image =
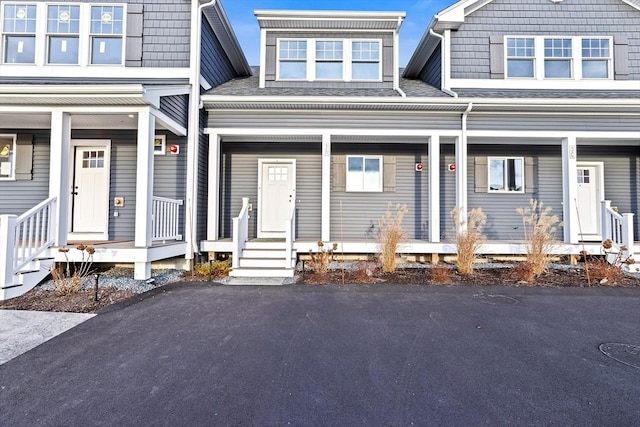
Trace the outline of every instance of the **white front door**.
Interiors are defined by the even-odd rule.
[[[284,237],[286,229],[286,223],[289,218],[291,207],[295,200],[296,182],[296,176],[295,159],[259,159],[258,218],[258,237]]]
[[[581,240],[601,240],[601,210],[600,201],[603,200],[603,178],[602,171],[603,167],[601,163],[579,163],[577,165],[577,207],[579,219],[579,231],[581,234]]]
[[[69,238],[75,240],[83,240],[87,239],[108,240],[108,219],[109,153],[108,146],[86,146],[82,145],[75,147],[73,162],[73,170],[71,196],[71,217]]]

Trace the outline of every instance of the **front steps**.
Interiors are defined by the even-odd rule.
[[[19,271],[13,275],[13,279],[12,283],[7,283],[0,285],[0,300],[5,300],[21,296],[33,288],[49,275],[51,269],[54,264],[53,258],[40,257],[35,259],[26,265]]]
[[[230,273],[230,277],[293,277],[296,263],[297,255],[295,250],[292,249],[290,266],[286,260],[286,252],[284,239],[277,239],[261,240],[259,239],[246,242],[245,248],[240,255],[238,268],[234,268]]]

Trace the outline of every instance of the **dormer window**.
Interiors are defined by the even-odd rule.
[[[122,6],[91,6],[91,64],[122,64],[122,48],[124,25],[124,12]]]
[[[535,46],[533,38],[507,38],[507,72],[509,77],[517,77],[530,78],[534,77],[535,63]]]
[[[48,53],[47,62],[51,64],[77,64],[79,56],[80,9],[79,5],[49,5],[47,12],[47,23]]]
[[[315,77],[319,80],[343,80],[343,41],[316,41],[316,68]]]
[[[380,80],[380,43],[376,41],[354,41],[352,44],[352,80]]]
[[[279,43],[279,79],[306,79],[307,47],[307,42],[302,40],[281,40]]]
[[[605,38],[586,38],[582,40],[582,74],[583,78],[609,78],[609,71],[611,60],[610,40]]]
[[[545,78],[572,78],[572,40],[567,38],[544,38],[544,72]]]

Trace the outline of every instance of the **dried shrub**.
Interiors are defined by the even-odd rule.
[[[231,267],[230,261],[226,260],[222,261],[218,260],[210,263],[208,262],[199,263],[195,264],[191,273],[195,276],[206,277],[210,276],[215,279],[227,277],[230,271]]]
[[[449,284],[452,282],[451,275],[452,273],[451,268],[445,265],[437,265],[432,267],[429,271],[430,271],[430,278],[433,283],[442,284]]]
[[[68,256],[69,248],[64,247],[57,250],[65,255],[65,263],[58,263],[51,271],[52,278],[54,282],[54,286],[57,293],[61,295],[68,295],[80,291],[86,279],[92,272],[93,255],[96,250],[91,246],[80,245],[75,248],[81,252],[81,261],[77,262],[70,262]]]
[[[611,264],[604,259],[586,261],[587,266],[585,267],[589,269],[591,279],[597,281],[601,284],[614,284],[624,275],[618,266]]]
[[[456,207],[451,212],[451,216],[454,222],[455,230],[456,256],[456,266],[459,272],[464,275],[471,275],[473,272],[473,265],[481,244],[486,239],[482,232],[483,227],[486,222],[486,216],[481,208],[474,208],[466,215],[461,215],[460,208]]]
[[[396,263],[397,249],[399,244],[406,239],[406,234],[402,227],[403,220],[408,211],[406,204],[396,204],[394,209],[392,203],[388,202],[385,214],[378,220],[378,240],[381,250],[379,257],[382,268],[384,272],[392,272],[396,270]]]
[[[512,278],[518,282],[527,283],[532,283],[536,277],[535,268],[533,264],[529,262],[522,262],[518,263],[511,269],[510,276]]]
[[[522,218],[527,260],[532,266],[534,275],[537,276],[545,271],[550,259],[550,255],[556,241],[555,234],[560,221],[556,215],[551,215],[552,207],[544,207],[543,202],[539,202],[535,199],[531,199],[528,207],[521,208],[517,208],[516,211]]]
[[[328,267],[330,261],[333,260],[334,253],[337,249],[338,246],[336,242],[329,248],[325,247],[323,241],[317,241],[317,250],[314,252],[311,248],[309,251],[310,259],[309,264],[311,268],[315,273],[320,274],[326,274]]]

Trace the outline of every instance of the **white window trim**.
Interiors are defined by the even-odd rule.
[[[17,1],[2,2],[0,9],[0,63],[4,66],[10,67],[23,66],[33,66],[60,67],[70,66],[95,67],[121,67],[125,66],[127,21],[127,3],[86,3],[81,1],[69,3],[47,2]],[[76,5],[80,6],[80,13],[79,52],[78,64],[51,64],[47,62],[48,50],[47,14],[49,5]],[[5,63],[4,40],[5,33],[2,27],[4,20],[4,5],[19,4],[36,5],[35,63],[28,64],[24,63],[17,64]],[[91,10],[91,6],[123,7],[123,31],[120,37],[122,41],[121,62],[117,64],[91,64]]]
[[[154,155],[165,155],[166,153],[166,135],[155,135],[154,138]],[[161,147],[159,148],[156,147]]]
[[[503,55],[505,80],[525,80],[530,81],[534,80],[559,81],[577,81],[581,80],[596,81],[606,81],[613,80],[614,76],[613,64],[614,62],[614,50],[613,37],[609,36],[593,35],[574,36],[556,35],[504,35],[504,51]],[[508,77],[508,60],[507,39],[534,38],[534,44],[535,53],[534,62],[534,77]],[[572,54],[571,58],[567,58],[571,63],[571,77],[567,78],[545,77],[544,67],[546,58],[544,51],[544,39],[571,39],[572,47]],[[610,55],[606,60],[608,61],[606,78],[582,78],[582,39],[605,39],[609,40]]]
[[[526,172],[525,167],[525,161],[524,157],[514,156],[488,156],[487,159],[487,192],[494,194],[521,194],[525,193],[525,184],[526,180],[525,175]],[[520,160],[522,167],[522,184],[520,190],[515,190],[511,191],[506,189],[499,190],[495,190],[491,189],[491,162],[498,160],[503,161],[505,165],[504,173],[505,173],[503,184],[508,184],[506,175],[507,171],[506,166],[506,162],[509,160]],[[508,185],[504,185],[505,189]]]
[[[383,176],[384,166],[384,160],[383,156],[379,155],[346,155],[345,164],[345,192],[364,192],[368,193],[383,192],[384,186],[384,180]],[[368,159],[374,159],[378,160],[380,169],[378,188],[374,189],[364,189],[364,177],[358,188],[354,189],[349,184],[349,158],[363,158],[363,163]],[[361,173],[364,174],[364,171]]]
[[[17,134],[0,134],[0,137],[6,138],[10,138],[13,140],[12,147],[12,156],[10,164],[10,171],[9,176],[5,177],[0,177],[0,181],[14,181],[16,180],[15,176],[15,172],[17,147]],[[0,151],[3,147],[0,143]]]
[[[321,82],[383,82],[382,72],[383,52],[381,39],[363,39],[357,38],[353,39],[335,38],[328,37],[318,38],[285,37],[276,39],[276,81],[290,81],[294,82],[305,81],[304,78],[297,79],[285,78],[280,78],[280,41],[307,41],[306,72],[306,81],[312,82],[316,81]],[[316,79],[316,41],[342,41],[343,45],[343,79]],[[378,74],[378,79],[352,79],[352,42],[377,42],[379,47]]]

